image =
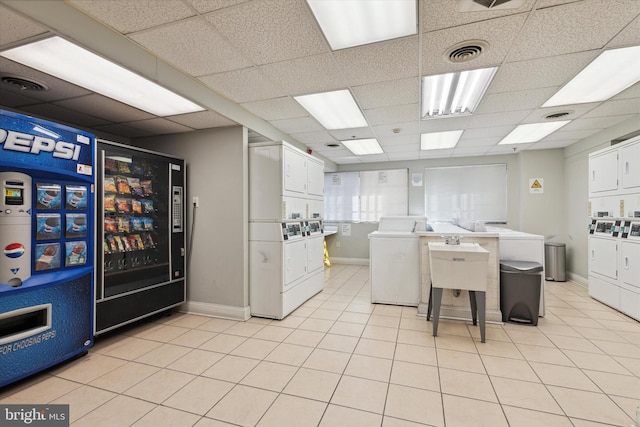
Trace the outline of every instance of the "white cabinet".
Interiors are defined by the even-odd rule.
[[[314,295],[322,290],[324,283],[324,240],[322,232],[324,165],[322,161],[283,141],[249,144],[249,304],[252,316],[282,319]]]
[[[623,189],[640,189],[640,140],[639,142],[625,146],[621,148],[622,160],[621,164],[622,172],[622,185]]]
[[[640,215],[640,136],[632,139],[590,154],[589,159],[589,200],[592,222],[589,239],[589,295],[630,316],[640,320],[640,223],[638,219]]]
[[[323,210],[324,180],[324,162],[300,150],[285,142],[251,144],[249,148],[249,221],[256,221],[286,220],[300,218],[322,217]]]
[[[596,155],[590,156],[589,161],[589,192],[590,196],[596,195],[603,192],[617,190],[618,186],[618,154],[616,150],[612,150]]]

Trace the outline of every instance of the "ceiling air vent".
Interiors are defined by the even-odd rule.
[[[49,87],[43,83],[39,82],[35,80],[25,78],[13,76],[1,76],[0,80],[3,84],[11,86],[18,89],[22,91],[44,91],[49,90]]]
[[[525,0],[458,0],[457,7],[459,12],[470,12],[487,11],[511,9],[515,9],[519,8],[525,4]]]
[[[569,115],[573,113],[573,111],[560,111],[562,112],[558,112],[550,114],[545,116],[545,119],[549,120],[553,120],[561,118],[564,118]]]
[[[473,40],[467,41],[455,45],[447,50],[445,56],[448,61],[454,63],[463,63],[475,60],[477,58],[488,49],[489,45],[486,41],[478,40]]]
[[[336,143],[329,143],[325,144],[327,147],[331,148],[335,148],[340,147],[340,144]]]

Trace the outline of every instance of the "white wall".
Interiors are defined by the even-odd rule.
[[[187,165],[188,247],[192,246],[190,263],[187,272],[187,311],[226,317],[247,319],[249,315],[248,270],[248,158],[247,129],[242,127],[229,127],[134,140],[133,144],[155,151],[171,154],[185,159]],[[193,215],[192,199],[198,195],[200,207],[195,210],[195,221],[192,221]],[[191,223],[195,223],[195,230],[191,237]]]

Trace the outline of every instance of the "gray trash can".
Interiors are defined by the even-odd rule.
[[[550,242],[545,244],[545,279],[553,281],[566,281],[566,269],[565,265],[566,253],[566,245],[562,243],[554,243]]]
[[[541,290],[541,284],[543,267],[540,263],[527,261],[505,260],[500,260],[500,306],[503,322],[537,325],[538,321]]]

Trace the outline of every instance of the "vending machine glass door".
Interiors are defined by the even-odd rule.
[[[98,192],[101,196],[98,202],[98,211],[102,216],[102,228],[101,233],[103,249],[102,263],[97,263],[104,281],[97,291],[97,299],[106,298],[170,281],[170,208],[171,196],[169,186],[169,169],[167,164],[151,154],[102,145],[99,150],[98,154],[101,167]]]

